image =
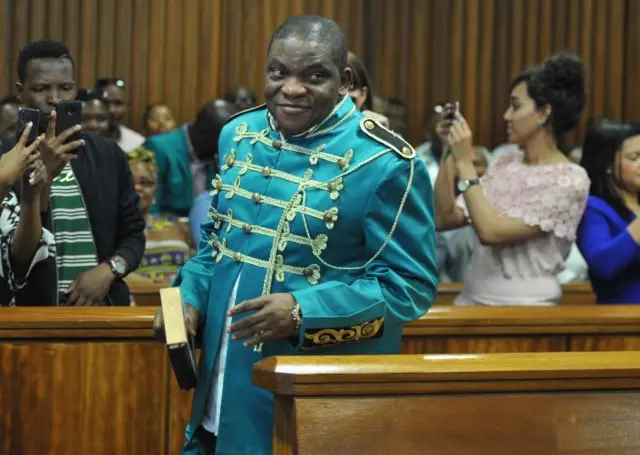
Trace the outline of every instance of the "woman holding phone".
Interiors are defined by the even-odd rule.
[[[22,287],[26,283],[26,278],[33,265],[49,257],[51,248],[53,248],[53,235],[42,229],[40,213],[40,195],[47,181],[47,174],[39,155],[38,148],[44,136],[39,137],[28,147],[26,142],[33,125],[28,124],[14,148],[0,157],[0,196],[3,200],[0,204],[0,278],[3,282],[3,288],[8,289],[11,294]],[[20,203],[11,187],[20,181],[21,197]],[[11,295],[0,295],[0,305],[11,304]]]
[[[452,120],[443,120],[442,141],[450,147],[452,154],[444,153],[435,187],[436,225],[439,231],[454,229],[469,224],[473,226],[480,243],[475,249],[462,291],[456,300],[456,305],[555,305],[561,297],[561,288],[556,278],[570,252],[589,192],[589,179],[584,169],[570,161],[560,148],[563,136],[577,125],[585,102],[585,70],[579,58],[570,54],[559,54],[551,57],[540,66],[520,74],[511,84],[510,104],[504,115],[510,143],[519,145],[521,150],[503,154],[488,170],[480,180],[472,162],[474,154],[472,132],[463,116],[457,112]],[[457,196],[453,188],[457,176]],[[449,105],[446,112],[454,112],[453,106]]]

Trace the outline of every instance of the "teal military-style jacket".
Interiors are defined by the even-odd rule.
[[[282,340],[264,343],[262,353],[243,346],[241,341],[230,340],[227,354],[216,455],[271,455],[272,445],[272,394],[251,384],[252,365],[265,357],[277,355],[327,355],[392,354],[399,353],[403,325],[424,315],[434,300],[438,283],[435,259],[433,194],[426,168],[406,142],[371,119],[365,119],[348,96],[344,98],[324,121],[305,133],[284,139],[264,106],[235,116],[223,129],[219,144],[222,171],[214,179],[210,221],[204,225],[199,254],[183,267],[177,277],[184,303],[196,306],[205,322],[199,374],[184,454],[198,454],[194,432],[202,421],[221,344],[227,309],[234,285],[239,278],[235,304],[270,293],[292,293],[302,309],[302,324],[298,341]]]

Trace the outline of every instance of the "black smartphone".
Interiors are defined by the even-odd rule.
[[[18,119],[16,125],[16,142],[18,142],[29,122],[31,122],[32,126],[25,145],[29,145],[38,137],[39,131],[40,111],[37,109],[24,108],[20,107],[18,114]]]
[[[60,135],[61,133],[74,126],[81,124],[82,118],[82,102],[74,100],[70,101],[60,101],[56,106],[56,136]],[[75,141],[80,139],[79,132],[76,132],[65,141],[66,143]]]

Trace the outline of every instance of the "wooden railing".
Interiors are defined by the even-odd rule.
[[[273,455],[351,454],[456,455],[556,455],[574,453],[616,455],[640,453],[640,437],[637,429],[640,423],[640,352],[620,353],[500,354],[468,356],[383,356],[271,357],[254,366],[254,383],[274,393]]]
[[[544,352],[635,350],[640,350],[640,305],[587,305],[583,306],[561,305],[556,307],[459,307],[449,306],[433,307],[426,316],[406,326],[403,331],[403,353],[478,353],[501,352]]]
[[[561,305],[580,305],[595,304],[595,296],[589,283],[581,283],[579,284],[570,284],[562,286],[562,293]],[[137,306],[159,306],[160,302],[159,297],[159,289],[166,285],[151,285],[143,287],[135,286],[130,287]],[[462,283],[444,283],[439,286],[437,298],[433,306],[447,306],[452,305],[455,298],[460,292],[462,288]]]
[[[90,453],[94,455],[129,453],[179,454],[190,410],[192,394],[179,391],[169,366],[164,345],[154,341],[151,328],[155,307],[95,308],[26,308],[0,308],[0,411],[0,454],[18,455]],[[433,308],[427,316],[405,327],[403,337],[403,351],[423,355],[433,354],[477,354],[499,352],[640,350],[640,307],[586,305],[549,308],[489,308],[443,307]]]

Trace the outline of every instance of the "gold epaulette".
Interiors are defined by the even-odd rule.
[[[232,115],[227,121],[227,123],[240,116],[250,112],[265,108],[267,104],[260,104],[262,105],[255,106],[244,110]]]
[[[413,159],[416,155],[414,148],[404,139],[399,135],[381,125],[380,123],[370,118],[363,118],[360,123],[362,131],[370,137],[388,147],[405,159]]]

